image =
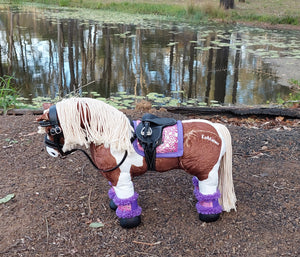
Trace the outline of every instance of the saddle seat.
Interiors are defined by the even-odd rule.
[[[170,118],[163,118],[156,116],[152,114],[146,114],[142,117],[141,121],[136,128],[135,133],[138,140],[140,144],[143,148],[145,153],[145,157],[148,168],[148,170],[155,170],[156,151],[156,147],[162,143],[162,137],[163,129],[168,126],[172,126],[176,124],[177,120]]]

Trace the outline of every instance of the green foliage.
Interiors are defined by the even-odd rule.
[[[181,17],[186,15],[186,12],[184,8],[180,6],[174,5],[161,4],[143,3],[116,2],[112,2],[112,3],[103,4],[101,5],[101,9],[109,10],[114,11],[125,11],[131,13],[139,13],[146,14],[161,15],[172,16]]]
[[[294,105],[300,105],[300,81],[294,79],[290,79],[289,82],[291,85],[291,93],[289,93],[288,97],[283,98],[279,95],[276,100],[278,104],[288,107],[290,107]]]
[[[274,25],[277,24],[282,24],[299,25],[300,17],[295,16],[287,15],[281,17],[272,15],[271,16],[267,14],[263,15],[259,14],[252,14],[254,13],[248,14],[240,14],[236,11],[232,11],[232,19],[235,20],[236,20],[256,21],[270,23]]]
[[[6,114],[8,109],[14,107],[17,102],[18,93],[16,89],[12,86],[12,82],[13,78],[14,77],[5,75],[6,76],[0,77],[0,107],[3,108],[4,114]]]
[[[203,4],[201,8],[202,12],[210,18],[223,19],[230,18],[231,13],[226,11],[225,9],[219,6],[217,6],[211,3],[205,3],[207,4]]]
[[[292,86],[292,93],[289,94],[289,99],[290,101],[294,101],[298,102],[299,105],[300,101],[300,81],[294,79],[290,79],[289,82]]]
[[[175,4],[170,0],[165,1],[161,0],[157,1],[135,1],[122,0],[114,1],[86,0],[9,0],[10,3],[34,2],[43,4],[86,8],[107,10],[120,12],[124,12],[132,14],[141,14],[160,15],[168,17],[172,19],[183,19],[193,23],[199,23],[205,19],[217,19],[229,22],[242,20],[245,21],[252,21],[265,22],[273,24],[281,24],[300,25],[300,13],[294,10],[297,6],[294,2],[300,0],[288,0],[283,6],[281,1],[274,0],[270,1],[247,1],[240,6],[247,7],[245,8],[239,8],[239,2],[236,1],[237,9],[225,10],[219,6],[219,0],[194,1],[196,0],[183,1],[179,4]],[[258,12],[257,8],[262,11]],[[286,8],[291,5],[292,7]]]
[[[63,7],[70,6],[70,0],[59,0],[59,5]]]

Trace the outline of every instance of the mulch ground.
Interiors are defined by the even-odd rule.
[[[149,172],[134,179],[136,191],[140,194],[139,203],[143,209],[141,226],[133,229],[122,229],[114,212],[109,209],[107,192],[109,188],[107,181],[92,167],[81,153],[76,153],[64,159],[50,157],[45,151],[42,135],[37,134],[37,124],[33,115],[0,116],[0,199],[9,194],[15,194],[14,198],[7,202],[0,204],[0,256],[7,256],[214,256],[300,256],[300,250],[300,192],[300,125],[299,120],[287,120],[282,117],[271,119],[258,119],[254,117],[242,119],[214,116],[209,119],[227,124],[233,139],[233,172],[237,203],[237,212],[223,213],[218,221],[213,223],[204,223],[199,220],[195,207],[196,201],[193,195],[192,177],[181,170],[175,170],[164,173]],[[98,221],[105,225],[100,228],[90,228],[89,223]],[[140,117],[141,113],[126,111],[128,115],[135,118]],[[193,118],[173,114],[165,113],[169,116],[182,119]]]

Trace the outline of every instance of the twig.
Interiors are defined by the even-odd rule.
[[[54,200],[54,203],[56,203],[59,198],[61,194],[61,190],[60,189],[57,196]]]
[[[65,97],[67,97],[73,94],[75,94],[79,92],[79,90],[81,90],[86,87],[90,85],[91,84],[95,83],[95,80],[92,81],[82,86],[79,85],[77,90],[76,88],[75,90],[70,92],[71,93],[66,94]]]
[[[282,187],[274,186],[278,183],[276,182],[274,182],[273,185],[274,188],[280,190],[287,190],[294,191],[298,189],[297,187],[295,188]]]
[[[251,184],[251,183],[244,180],[236,179],[236,178],[233,180],[240,182],[245,183],[251,186],[253,186],[253,184]]]
[[[145,252],[136,251],[134,252],[140,255],[143,254],[148,256],[148,257],[152,256],[150,257],[157,257],[157,255],[150,254]]]
[[[84,164],[81,169],[81,172],[82,180],[84,180],[84,170],[87,165],[88,164]]]
[[[150,243],[137,241],[133,241],[133,243],[146,245],[151,246],[157,245],[161,243],[161,241],[156,242],[154,243]]]
[[[17,245],[21,243],[21,240],[16,241],[13,245],[12,245],[7,248],[3,251],[0,252],[0,254],[4,254],[9,252],[12,248],[16,247]]]
[[[92,189],[89,189],[88,205],[89,210],[89,214],[90,216],[93,212],[91,208],[91,197]]]
[[[47,217],[45,217],[46,229],[47,241],[47,245],[49,241],[49,230]]]
[[[102,206],[105,211],[107,210],[107,209],[104,203],[102,203]]]

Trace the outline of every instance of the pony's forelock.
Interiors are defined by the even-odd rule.
[[[111,106],[99,100],[88,98],[68,98],[56,104],[56,107],[59,121],[64,134],[64,144],[63,151],[67,151],[73,149],[78,145],[82,146],[89,147],[91,143],[98,145],[102,144],[106,147],[110,147],[112,150],[133,152],[133,148],[130,140],[132,135],[133,130],[127,117],[122,112]]]

